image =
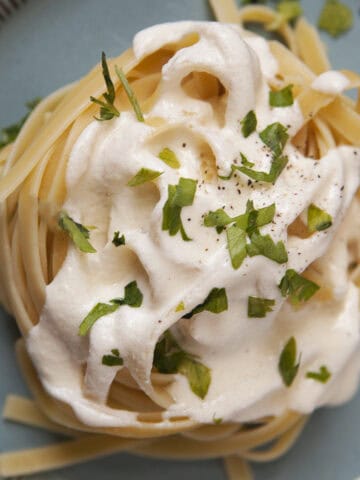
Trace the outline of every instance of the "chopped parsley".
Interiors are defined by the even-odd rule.
[[[285,23],[294,20],[302,14],[302,9],[299,0],[283,0],[277,3],[276,9],[278,13],[274,21],[267,25],[267,29],[271,31],[271,30],[275,30]]]
[[[325,383],[330,379],[331,375],[329,371],[326,366],[322,365],[319,370],[318,372],[310,371],[306,373],[306,378],[312,379],[319,382],[324,383]]]
[[[204,399],[208,391],[211,381],[211,373],[210,369],[200,362],[192,355],[182,350],[168,329],[163,335],[157,344],[155,349],[153,363],[154,367],[161,373],[179,373],[185,376],[193,393],[202,399]]]
[[[272,308],[275,304],[275,300],[250,296],[248,298],[248,317],[253,318],[261,318],[265,317],[268,312],[272,312]]]
[[[3,128],[0,132],[0,150],[7,145],[14,142],[23,126],[33,109],[40,103],[41,99],[42,98],[38,97],[33,100],[26,103],[26,105],[28,112],[19,122]]]
[[[123,364],[123,360],[120,355],[120,353],[118,349],[112,349],[111,351],[111,355],[104,355],[102,358],[102,364],[108,366],[122,366]]]
[[[216,227],[219,234],[226,225],[234,224],[227,228],[227,240],[229,252],[233,268],[235,269],[239,268],[246,256],[263,255],[279,263],[283,263],[287,261],[287,254],[283,242],[279,242],[275,244],[269,235],[264,236],[260,235],[258,229],[272,221],[275,214],[275,203],[256,211],[252,201],[248,201],[245,213],[235,217],[231,217],[222,209],[210,212],[204,217],[204,225],[208,227]],[[246,243],[246,236],[247,234],[251,242],[250,244]]]
[[[192,205],[194,200],[197,184],[196,180],[180,177],[178,185],[168,185],[168,198],[163,207],[163,213],[162,230],[168,231],[170,236],[174,236],[180,231],[183,240],[188,241],[192,240],[186,234],[181,218],[181,210],[183,207]]]
[[[275,156],[272,161],[270,171],[266,172],[254,170],[246,166],[238,167],[240,171],[249,177],[257,181],[260,181],[275,184],[276,181],[289,161],[287,156]]]
[[[141,168],[127,183],[127,185],[132,187],[140,185],[153,180],[160,176],[164,172],[161,172],[153,170],[146,168]]]
[[[228,308],[228,302],[225,288],[213,288],[208,295],[204,301],[204,302],[198,305],[188,313],[183,316],[182,318],[188,319],[192,317],[192,316],[201,312],[206,311],[217,314],[227,310]]]
[[[323,30],[330,34],[331,36],[335,37],[339,36],[349,30],[353,25],[353,14],[351,9],[344,3],[340,1],[336,0],[327,0],[324,5],[321,11],[318,21],[318,27]]]
[[[278,91],[270,91],[269,94],[269,102],[270,106],[275,107],[285,107],[293,105],[294,100],[293,97],[292,89],[293,85],[289,85]]]
[[[320,287],[315,283],[298,274],[294,269],[288,269],[285,274],[280,283],[279,286],[282,296],[288,296],[292,304],[296,305],[300,303],[308,300],[318,291]]]
[[[235,223],[235,224],[226,229],[227,239],[227,243],[231,261],[232,266],[234,269],[238,269],[247,255],[246,244],[246,232],[240,227]]]
[[[308,228],[310,232],[322,231],[328,228],[332,225],[332,216],[326,212],[315,205],[310,203],[307,214],[307,218]]]
[[[223,421],[223,419],[221,418],[216,418],[214,415],[213,419],[213,423],[216,425],[218,425],[222,423]]]
[[[257,122],[256,113],[252,110],[246,114],[246,115],[240,122],[240,123],[242,127],[242,133],[245,138],[246,138],[252,133],[256,130]]]
[[[281,155],[289,136],[287,132],[287,128],[278,122],[274,123],[269,125],[262,131],[261,131],[259,135],[264,144],[268,146],[273,152],[277,156]]]
[[[97,120],[102,121],[111,120],[114,116],[119,117],[120,113],[118,109],[114,106],[115,96],[115,90],[114,85],[111,79],[105,53],[102,51],[102,61],[101,59],[102,67],[102,71],[106,86],[107,90],[103,95],[104,100],[100,100],[90,95],[90,100],[94,103],[100,105],[100,117],[95,117]]]
[[[181,165],[174,151],[166,147],[158,154],[158,157],[171,168],[176,169],[180,168]]]
[[[59,215],[58,226],[67,233],[77,248],[81,251],[85,253],[95,253],[96,249],[92,246],[88,239],[90,236],[89,229],[85,227],[81,224],[74,221],[65,211],[61,211]]]
[[[110,304],[102,303],[96,304],[84,319],[81,323],[79,327],[79,335],[84,336],[88,334],[91,328],[98,319],[115,311],[122,305],[127,305],[134,308],[137,308],[141,306],[143,298],[142,292],[138,289],[136,280],[125,285],[125,293],[124,298],[117,298],[110,300]]]
[[[176,307],[175,311],[177,312],[182,311],[185,309],[185,306],[183,301],[181,301]]]
[[[246,246],[248,255],[251,257],[258,255],[262,255],[280,264],[286,263],[288,259],[287,251],[283,242],[279,240],[276,244],[273,240],[269,235],[262,236],[259,232],[254,232],[251,236],[251,243]]]
[[[278,365],[279,371],[284,383],[288,387],[290,387],[294,380],[298,372],[299,367],[301,359],[297,360],[297,349],[295,337],[291,337],[286,344],[283,349],[280,356]]]
[[[120,237],[120,232],[115,230],[113,238],[112,243],[117,247],[124,245],[125,245],[125,237],[123,233]]]
[[[123,298],[116,298],[111,300],[111,303],[115,304],[119,306],[123,305],[127,305],[134,308],[138,308],[142,305],[143,295],[137,285],[137,281],[133,281],[125,286],[125,294]]]
[[[242,153],[240,154],[241,156],[241,162],[243,166],[247,167],[252,168],[255,164],[249,161],[248,160],[246,156]]]
[[[91,310],[84,319],[81,323],[79,329],[78,335],[83,336],[87,335],[91,328],[95,323],[98,319],[115,311],[120,307],[115,304],[97,303]]]
[[[144,118],[137,99],[122,69],[115,65],[115,71],[122,85],[135,113],[136,117],[139,122],[144,122]]]

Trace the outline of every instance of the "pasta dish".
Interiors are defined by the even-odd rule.
[[[105,57],[87,76],[43,99],[30,115],[15,141],[0,149],[0,237],[0,302],[15,318],[22,335],[16,346],[20,366],[34,397],[34,402],[10,395],[5,408],[5,418],[64,433],[70,438],[61,444],[1,455],[0,473],[11,476],[56,468],[120,450],[161,458],[225,458],[230,478],[252,478],[246,461],[264,461],[279,457],[293,444],[308,417],[317,407],[340,404],[351,398],[358,385],[360,362],[359,312],[360,152],[360,105],[343,94],[346,90],[360,87],[360,76],[351,71],[333,71],[315,31],[302,17],[293,28],[282,22],[277,27],[287,45],[260,37],[243,28],[244,22],[255,21],[266,25],[276,20],[276,13],[266,7],[250,6],[239,10],[232,1],[211,2],[219,22],[184,21],[153,26],[136,34],[131,48],[115,59]]]

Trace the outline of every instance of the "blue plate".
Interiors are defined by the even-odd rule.
[[[199,20],[209,20],[214,19],[205,0],[134,0],[130,2],[123,0],[65,0],[60,1],[38,0],[28,0],[4,22],[0,22],[0,127],[18,120],[24,113],[24,102],[37,96],[44,96],[61,86],[82,76],[99,60],[101,50],[106,51],[109,56],[118,54],[129,46],[134,34],[141,29],[156,23],[188,19]],[[314,414],[297,444],[286,456],[273,463],[253,466],[257,480],[304,480],[353,480],[360,475],[360,393],[349,404],[335,409],[322,409]],[[166,480],[171,476],[173,480],[205,478],[209,480],[226,480],[221,461],[177,462],[154,461],[124,454],[119,454],[59,471],[34,476],[29,478],[48,480],[111,480],[115,478],[132,479]],[[0,310],[0,409],[8,393],[29,395],[16,364],[13,348],[14,342],[19,335],[13,319]],[[328,46],[331,60],[335,68],[348,68],[360,72],[360,43],[359,0],[347,0],[355,15],[355,26],[350,32],[335,41],[324,33],[323,39]],[[0,449],[5,451],[38,446],[62,440],[59,436],[0,421]],[[303,0],[304,11],[309,19],[315,22],[323,1]]]

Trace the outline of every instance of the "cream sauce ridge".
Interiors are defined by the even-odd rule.
[[[118,368],[101,365],[101,358],[115,348],[119,350],[126,366],[143,391],[160,404],[164,402],[150,380],[154,348],[162,333],[170,328],[183,349],[199,357],[211,370],[212,381],[205,399],[201,400],[191,391],[185,377],[178,375],[167,390],[174,400],[165,416],[186,415],[198,422],[211,423],[214,417],[230,420],[247,421],[291,409],[308,413],[318,406],[343,401],[351,395],[358,380],[359,358],[359,294],[345,273],[350,259],[346,249],[332,247],[349,241],[354,233],[342,226],[354,194],[359,185],[359,150],[344,146],[332,150],[319,161],[304,157],[288,142],[284,152],[289,158],[288,164],[274,186],[252,182],[240,173],[236,181],[218,181],[215,174],[228,175],[232,163],[244,153],[258,170],[269,170],[271,158],[256,132],[244,139],[239,122],[249,110],[255,109],[258,119],[258,131],[277,120],[287,126],[293,136],[302,124],[301,112],[296,102],[291,107],[273,108],[269,106],[267,80],[273,79],[278,68],[265,40],[245,33],[236,26],[202,22],[180,22],[155,26],[136,34],[134,42],[135,57],[141,59],[167,44],[177,42],[195,33],[199,41],[177,51],[163,68],[157,100],[145,117],[163,117],[167,123],[160,131],[149,124],[138,122],[133,112],[123,112],[120,117],[108,122],[92,122],[79,137],[71,153],[67,171],[67,197],[64,208],[77,222],[98,227],[91,231],[91,241],[98,253],[84,255],[70,245],[64,264],[46,291],[46,301],[39,324],[30,331],[27,347],[45,387],[50,394],[72,406],[77,416],[86,424],[97,426],[125,426],[138,424],[135,413],[108,408],[105,402]],[[285,243],[289,257],[288,263],[280,265],[262,256],[247,257],[238,270],[232,269],[224,235],[203,226],[203,214],[224,206],[231,217],[243,213],[248,199],[253,200],[256,209],[276,203],[276,215],[272,223],[261,228],[261,232]],[[336,274],[329,275],[329,283],[337,294],[330,300],[321,302],[313,300],[296,311],[281,297],[278,285],[288,267],[301,272],[315,260],[326,274],[330,262]],[[177,184],[180,177],[198,179],[194,205],[182,208],[183,225],[192,242],[184,242],[179,234],[173,237],[161,229],[163,206],[167,199],[169,184]],[[188,96],[181,85],[181,80],[193,71],[205,71],[219,78],[226,89],[224,122],[219,121],[218,105]],[[135,279],[144,296],[141,308],[122,307],[97,321],[86,338],[78,336],[79,324],[96,303],[122,296],[126,284]],[[287,235],[288,226],[313,202],[333,216],[333,226],[306,239]],[[302,361],[299,372],[291,388],[284,387],[278,371],[279,354],[290,335],[296,338]],[[214,287],[226,288],[229,308],[220,314],[200,313],[187,320],[181,318],[184,312],[176,312],[176,306],[183,301],[186,313],[203,301]],[[249,295],[277,300],[273,311],[262,319],[247,318],[247,301]],[[164,172],[154,182],[131,188],[125,183],[143,167]],[[304,378],[308,370],[318,370],[321,365],[327,365],[333,376],[326,385]],[[182,164],[178,170],[172,169],[157,157],[164,147],[172,148]],[[126,236],[126,247],[115,248],[112,241],[115,230]],[[200,158],[216,171],[212,179],[204,176]],[[342,384],[341,398],[335,385]]]

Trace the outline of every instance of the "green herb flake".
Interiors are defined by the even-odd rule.
[[[213,419],[213,423],[216,425],[220,425],[223,421],[223,419],[221,418],[216,418],[214,415]]]
[[[125,245],[125,237],[123,233],[120,237],[120,232],[115,230],[113,238],[112,243],[117,247],[124,245]]]
[[[102,67],[102,71],[105,82],[108,91],[103,94],[104,101],[97,99],[90,95],[90,100],[94,103],[100,105],[100,118],[96,117],[95,118],[100,121],[104,121],[111,120],[114,116],[119,117],[120,113],[118,109],[114,106],[115,94],[115,90],[114,85],[111,79],[105,53],[102,51],[102,61],[101,59]]]
[[[318,372],[310,371],[306,373],[306,378],[312,379],[314,380],[325,384],[331,377],[331,373],[329,371],[326,366],[322,365],[319,371]]]
[[[238,167],[238,170],[254,180],[259,181],[275,184],[276,181],[289,161],[287,156],[275,156],[272,161],[269,173],[266,172],[254,170],[246,166]]]
[[[120,353],[118,349],[112,349],[111,351],[111,355],[104,355],[102,358],[102,364],[108,366],[122,366],[123,364],[123,360],[120,355]]]
[[[175,153],[175,152],[168,148],[164,148],[158,155],[159,158],[166,164],[170,167],[174,169],[179,169],[181,165]]]
[[[279,371],[284,383],[288,387],[290,387],[294,380],[298,372],[299,367],[300,363],[300,358],[297,362],[297,349],[295,337],[291,337],[286,344],[283,349],[281,353],[278,365]]]
[[[227,214],[223,209],[219,209],[215,211],[210,211],[204,218],[204,225],[207,227],[223,227],[233,222],[235,220]]]
[[[275,306],[275,300],[249,296],[248,299],[248,317],[253,318],[265,318],[266,314],[273,311],[271,307]]]
[[[141,168],[127,183],[127,185],[132,187],[140,185],[153,180],[160,176],[164,172],[161,172],[145,168]]]
[[[208,391],[211,381],[211,372],[209,368],[203,364],[199,362],[188,356],[186,356],[180,363],[178,368],[178,372],[186,377],[188,380],[190,387],[194,394],[195,394],[202,399],[204,399]]]
[[[270,106],[275,107],[285,107],[293,105],[294,100],[293,97],[292,89],[293,85],[289,85],[278,91],[270,91],[269,94],[269,102]]]
[[[228,308],[228,302],[225,288],[213,288],[208,295],[204,301],[204,302],[198,305],[188,313],[182,317],[188,319],[194,315],[201,312],[206,311],[217,314],[227,310]]]
[[[259,232],[254,232],[251,236],[251,243],[247,245],[247,252],[250,257],[258,255],[262,255],[280,264],[286,263],[288,259],[287,251],[283,242],[279,240],[276,244],[269,235],[262,236]]]
[[[241,121],[240,123],[242,127],[241,129],[242,131],[243,136],[246,138],[252,133],[256,130],[257,122],[256,113],[252,110],[251,109]]]
[[[272,150],[276,156],[280,156],[282,152],[289,137],[287,132],[287,128],[280,123],[276,122],[269,125],[262,131],[261,131],[259,135],[264,144],[268,146]]]
[[[309,232],[322,231],[328,228],[332,225],[332,216],[326,212],[315,205],[310,203],[307,214],[307,221]]]
[[[111,303],[121,306],[122,305],[127,305],[134,308],[138,308],[142,305],[143,295],[137,285],[137,281],[133,281],[125,286],[125,292],[124,298],[116,298],[111,300]]]
[[[124,290],[124,298],[117,298],[110,300],[110,304],[103,303],[99,303],[95,305],[95,306],[84,319],[80,325],[79,330],[79,335],[83,336],[87,335],[89,331],[94,324],[98,319],[115,311],[122,305],[127,305],[134,308],[137,308],[141,306],[143,298],[143,294],[142,293],[137,286],[137,282],[133,281],[126,285]]]
[[[85,253],[95,253],[96,249],[92,246],[88,239],[90,235],[89,233],[89,229],[85,227],[81,224],[74,221],[65,211],[61,211],[59,215],[58,226],[67,233],[77,248],[81,251]]]
[[[181,210],[183,207],[192,205],[194,200],[197,184],[196,180],[180,177],[178,185],[168,185],[168,198],[163,207],[163,213],[162,230],[168,231],[170,236],[175,236],[179,231],[184,241],[190,241],[191,239],[187,236],[181,220]]]
[[[231,261],[232,267],[237,270],[240,267],[247,255],[246,244],[246,232],[235,224],[228,228],[226,232],[227,236],[227,243]]]
[[[280,0],[276,6],[277,14],[274,20],[269,24],[265,27],[268,31],[272,31],[277,30],[286,23],[294,20],[302,14],[302,9],[299,0]]]
[[[185,376],[193,393],[203,399],[206,395],[211,382],[211,373],[210,369],[194,358],[194,356],[181,349],[181,348],[175,340],[169,330],[167,330],[157,344],[155,350],[153,364],[156,369],[161,373],[179,373]]]
[[[14,142],[33,109],[40,103],[41,99],[42,98],[38,97],[26,103],[26,106],[29,112],[23,117],[21,119],[18,123],[13,124],[0,130],[0,150],[7,145]]]
[[[185,308],[184,302],[182,301],[176,306],[175,311],[175,312],[179,312],[184,310]]]
[[[298,274],[295,270],[289,268],[286,272],[279,285],[279,288],[283,297],[288,296],[292,304],[296,305],[300,303],[308,300],[318,291],[320,287],[315,283]]]
[[[318,20],[318,27],[323,30],[330,34],[331,36],[335,37],[339,36],[349,30],[353,25],[353,14],[351,9],[344,3],[337,0],[327,0],[323,7]]]
[[[240,153],[241,157],[241,164],[246,167],[252,168],[255,164],[249,161],[248,160],[246,156],[242,153]]]
[[[144,122],[144,118],[140,107],[137,99],[122,69],[115,65],[115,71],[119,79],[132,106],[135,113],[136,117],[139,122]]]
[[[84,319],[81,323],[79,328],[79,332],[78,332],[80,336],[86,336],[94,324],[98,319],[115,311],[119,308],[119,305],[102,303],[97,303],[92,309]]]

